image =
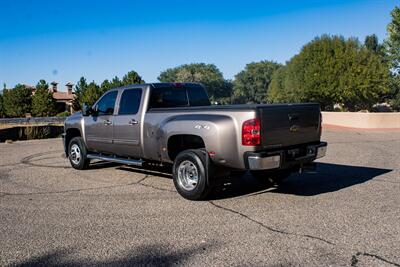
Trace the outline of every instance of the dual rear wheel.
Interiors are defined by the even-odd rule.
[[[200,200],[206,198],[209,194],[211,190],[211,187],[209,183],[208,178],[210,174],[210,164],[209,159],[207,153],[204,149],[192,149],[183,151],[175,158],[173,166],[173,181],[176,189],[180,195],[187,199],[194,200]]]

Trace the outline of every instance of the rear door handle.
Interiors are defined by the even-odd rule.
[[[134,119],[133,119],[129,121],[129,125],[135,125],[139,124],[139,121],[138,121]]]
[[[113,123],[109,120],[105,120],[107,121],[104,121],[104,125],[110,125]]]

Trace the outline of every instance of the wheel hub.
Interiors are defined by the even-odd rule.
[[[70,152],[70,158],[72,162],[76,165],[78,165],[81,159],[81,152],[80,148],[77,144],[73,144],[71,147]]]
[[[190,161],[186,160],[182,162],[181,162],[178,168],[178,178],[177,180],[180,187],[187,191],[189,191],[193,190],[197,186],[199,178],[198,171],[196,165]]]

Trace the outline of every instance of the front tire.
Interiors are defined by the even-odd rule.
[[[192,149],[183,151],[175,158],[173,166],[173,181],[176,189],[181,196],[187,199],[192,200],[201,200],[206,198],[209,194],[211,190],[211,186],[207,182],[208,177],[210,173],[209,163],[209,159],[207,153],[204,149]]]
[[[90,161],[87,157],[87,150],[84,141],[82,137],[75,137],[71,139],[71,140],[68,147],[68,157],[70,161],[72,167],[79,170],[83,170],[88,168]]]

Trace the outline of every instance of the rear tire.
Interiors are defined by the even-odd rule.
[[[173,168],[173,181],[176,189],[181,196],[187,199],[192,200],[202,200],[207,198],[212,189],[208,182],[210,171],[209,165],[210,165],[209,159],[207,153],[204,149],[192,149],[186,150],[178,154],[174,161]]]
[[[86,146],[82,137],[76,137],[72,138],[68,146],[68,157],[70,161],[71,165],[74,169],[83,170],[88,168],[90,161],[87,157],[87,151]]]
[[[288,169],[290,170],[283,170],[273,171],[275,172],[261,170],[259,171],[250,171],[253,177],[254,177],[259,181],[265,184],[278,184],[280,183],[291,175],[292,171],[292,170]]]

